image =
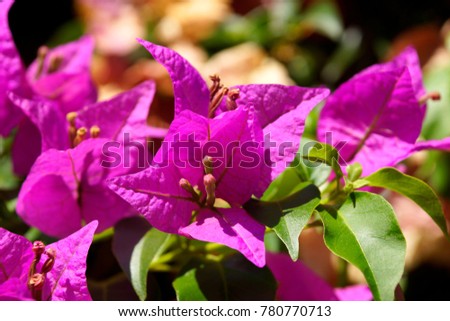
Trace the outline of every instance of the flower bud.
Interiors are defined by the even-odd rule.
[[[216,181],[215,177],[211,174],[207,174],[203,177],[203,181],[207,195],[206,200],[206,204],[211,207],[214,206],[215,200],[215,195]]]

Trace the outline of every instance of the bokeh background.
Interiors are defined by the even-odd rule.
[[[16,44],[25,63],[30,64],[36,56],[37,49],[44,44],[52,46],[76,39],[84,33],[92,34],[96,40],[96,50],[92,72],[103,100],[132,87],[145,79],[156,79],[158,91],[149,116],[149,123],[166,128],[173,117],[173,100],[171,82],[166,73],[134,39],[138,37],[171,47],[187,58],[205,77],[215,73],[220,75],[225,85],[252,83],[278,83],[305,86],[324,85],[333,89],[357,72],[371,64],[390,59],[408,45],[414,46],[419,53],[427,89],[441,92],[442,101],[429,103],[428,112],[422,135],[424,139],[436,139],[450,136],[450,16],[450,0],[419,1],[403,0],[391,1],[321,0],[43,0],[38,1],[16,0],[8,18]],[[408,243],[407,265],[402,285],[407,300],[450,300],[450,243],[446,241],[430,219],[411,202],[395,194],[386,194],[398,215]],[[404,165],[407,172],[427,181],[440,195],[448,218],[450,211],[450,153],[423,152],[406,161]],[[91,264],[101,259],[102,270],[88,269],[91,292],[94,299],[120,299],[129,289],[120,283],[120,269],[109,251],[110,245],[97,242],[89,257]],[[336,285],[341,281],[337,275],[336,260],[324,246],[320,233],[311,229],[301,234],[301,259],[330,283]],[[0,160],[0,192],[3,208],[15,197],[14,188],[20,180],[10,175],[8,159],[2,156]],[[310,117],[305,135],[314,138],[318,109]],[[347,275],[349,282],[361,282],[362,276],[351,268]],[[164,275],[157,276],[160,290],[166,288]],[[158,298],[171,298],[172,293],[159,293]]]

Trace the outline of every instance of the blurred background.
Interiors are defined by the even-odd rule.
[[[429,103],[427,116],[422,135],[424,139],[437,139],[450,136],[450,19],[450,0],[421,1],[401,0],[394,1],[320,0],[49,0],[33,1],[17,0],[9,14],[10,24],[16,44],[25,63],[29,64],[33,61],[40,46],[46,44],[52,46],[76,39],[87,32],[96,38],[96,52],[92,67],[93,76],[99,88],[100,99],[105,99],[132,87],[146,79],[154,79],[157,83],[157,94],[148,119],[154,125],[167,127],[173,117],[173,100],[171,82],[167,74],[135,40],[137,37],[170,47],[183,55],[206,77],[215,73],[219,74],[224,84],[229,86],[248,83],[278,83],[290,85],[311,86],[324,85],[333,89],[359,71],[372,64],[390,59],[408,45],[414,46],[419,53],[427,89],[441,92],[441,101]],[[406,270],[402,285],[407,300],[450,300],[450,245],[426,215],[411,202],[397,195],[386,195],[394,206],[407,239],[408,249]],[[406,161],[407,172],[427,181],[440,194],[448,216],[450,212],[450,154],[434,152],[423,152]],[[336,260],[324,246],[320,233],[310,229],[301,235],[301,256],[304,262],[332,284],[338,284]],[[0,164],[0,191],[4,200],[19,182],[4,170],[9,164],[2,157]],[[118,269],[112,268],[108,274],[88,271],[95,284],[89,286],[101,288],[106,278],[113,279]],[[319,109],[315,110],[309,121],[306,135],[314,139],[315,125]],[[348,273],[349,282],[360,282],[362,276],[351,268]],[[97,246],[89,260],[95,261],[95,253],[105,251]]]

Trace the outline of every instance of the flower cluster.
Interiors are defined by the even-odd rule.
[[[18,195],[17,213],[24,222],[48,235],[61,240],[47,246],[39,241],[33,242],[0,228],[0,299],[37,300],[90,300],[85,277],[86,257],[94,232],[99,233],[113,227],[122,219],[141,215],[156,229],[188,239],[217,243],[238,251],[257,267],[268,266],[279,283],[277,299],[372,299],[367,286],[336,291],[300,263],[294,263],[285,255],[267,252],[264,241],[267,229],[273,226],[256,217],[245,204],[260,199],[271,183],[278,178],[296,158],[308,115],[316,105],[327,99],[319,117],[317,137],[320,141],[332,144],[339,152],[342,171],[347,164],[360,163],[364,177],[386,166],[395,166],[414,152],[425,149],[450,150],[450,138],[437,141],[417,142],[425,115],[427,99],[438,99],[438,94],[425,92],[417,55],[413,48],[408,48],[392,61],[367,68],[342,85],[329,97],[330,91],[324,87],[310,88],[274,84],[229,86],[222,83],[219,75],[210,75],[210,86],[187,60],[173,50],[142,40],[137,40],[168,72],[172,81],[175,101],[175,116],[168,129],[151,127],[147,120],[156,89],[153,81],[149,80],[108,100],[97,102],[97,92],[89,71],[95,42],[88,36],[52,49],[40,48],[36,59],[28,68],[24,68],[8,27],[8,12],[14,0],[0,1],[0,133],[3,137],[14,133],[13,159],[14,171],[25,178]],[[142,150],[135,146],[145,146],[150,138],[164,139],[157,153],[143,149],[148,162],[141,166]],[[292,285],[296,282],[303,284],[304,292],[299,292]],[[314,207],[305,219],[305,226],[313,213]],[[298,240],[298,235],[288,236]]]

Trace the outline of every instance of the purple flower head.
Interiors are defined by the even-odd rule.
[[[40,152],[40,141],[39,132],[34,123],[25,117],[21,109],[8,99],[8,92],[13,92],[20,96],[39,101],[51,101],[53,108],[57,109],[64,113],[77,110],[88,104],[93,103],[97,98],[97,92],[90,75],[89,68],[94,45],[92,37],[83,37],[76,41],[51,49],[40,47],[37,58],[26,71],[15,46],[8,24],[8,12],[14,1],[7,0],[0,2],[0,110],[0,135],[7,135],[14,127],[19,126],[16,139],[13,148],[13,159],[14,171],[20,175],[26,175],[34,161]],[[27,150],[26,158],[20,153],[23,149]]]
[[[92,222],[70,236],[55,243],[46,246],[40,240],[32,243],[22,236],[14,234],[0,227],[0,300],[20,300],[69,301],[92,300],[87,287],[85,272],[86,268],[86,258],[97,224],[96,222]]]
[[[361,285],[351,286],[344,288],[333,288],[326,282],[318,276],[300,261],[293,262],[287,254],[281,253],[267,253],[267,264],[278,283],[278,287],[276,296],[277,300],[288,301],[335,301],[339,300],[346,301],[366,301],[374,299],[367,285]]]
[[[110,187],[147,218],[152,225],[165,232],[178,234],[204,241],[221,243],[239,251],[257,266],[265,266],[264,237],[265,227],[252,218],[241,206],[254,195],[260,197],[272,180],[277,177],[295,156],[303,129],[306,116],[314,106],[328,94],[327,89],[311,89],[273,85],[251,85],[227,88],[222,86],[217,76],[211,77],[213,83],[210,89],[192,66],[178,54],[167,48],[141,41],[157,60],[167,68],[172,79],[175,93],[175,119],[171,125],[161,148],[155,157],[151,167],[139,173],[112,179]],[[276,149],[273,145],[279,148],[281,143],[287,143],[284,149]]]
[[[159,136],[165,131],[146,126],[147,113],[155,91],[154,82],[148,81],[107,101],[88,106],[76,113],[72,112],[66,116],[46,103],[21,98],[11,95],[12,100],[20,106],[41,131],[43,153],[38,157],[22,187],[18,197],[17,211],[24,221],[49,235],[63,237],[79,229],[84,222],[99,221],[98,232],[110,227],[122,218],[137,215],[131,206],[107,187],[105,181],[109,178],[135,172],[139,164],[141,149],[125,148],[123,136],[128,133],[130,139],[143,142],[146,135]],[[121,161],[116,164],[111,163],[116,158]]]
[[[418,150],[430,148],[441,149],[449,149],[449,139],[420,143],[416,142],[420,134],[426,110],[426,100],[439,98],[436,93],[426,93],[423,83],[420,66],[417,54],[414,49],[408,48],[393,60],[389,62],[372,66],[362,71],[343,84],[330,96],[321,113],[318,125],[318,139],[323,142],[332,143],[335,147],[340,146],[340,156],[345,163],[359,162],[363,168],[363,174],[367,175],[385,166],[393,166]]]

